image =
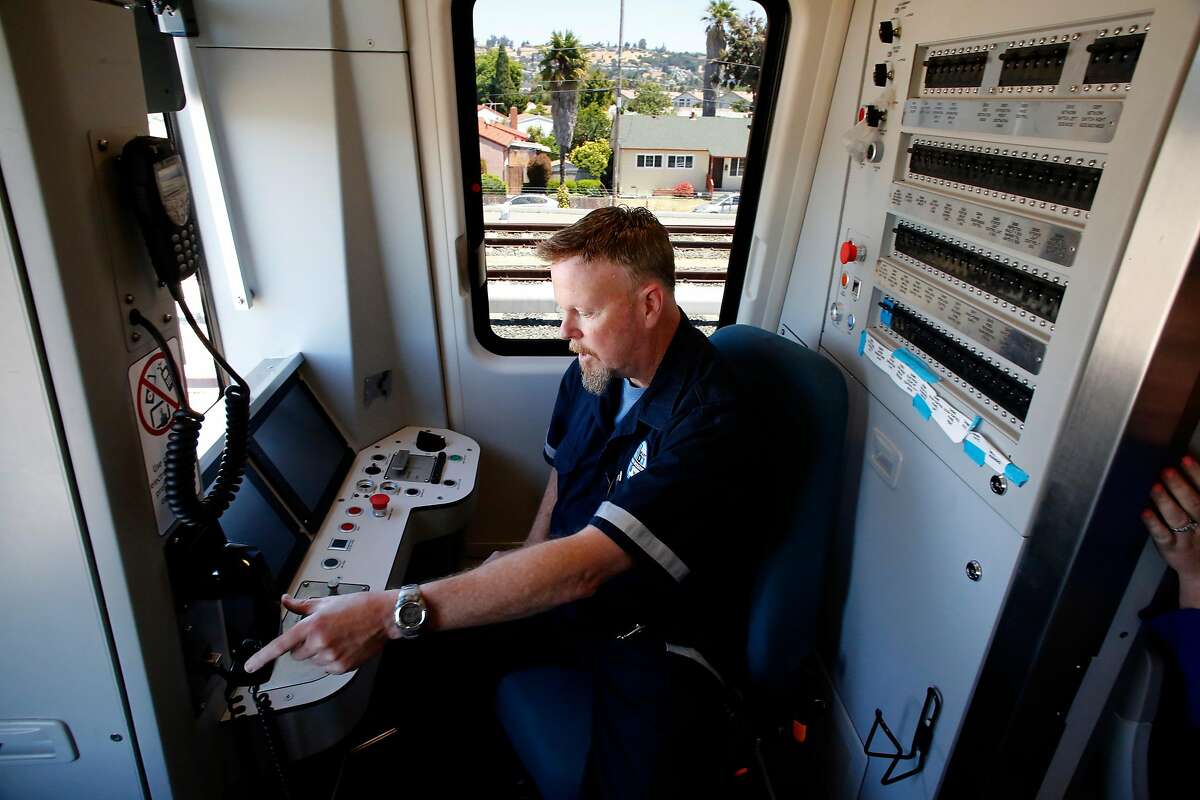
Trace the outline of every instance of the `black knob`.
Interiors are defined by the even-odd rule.
[[[881,42],[889,44],[893,42],[896,35],[896,30],[893,21],[887,20],[880,23],[878,33]]]
[[[884,63],[878,63],[874,65],[873,74],[873,82],[875,86],[880,87],[886,86],[889,76],[888,64]]]
[[[879,108],[873,105],[867,105],[865,108],[865,118],[866,124],[870,127],[875,128],[879,127],[880,123],[886,118],[886,111]]]
[[[417,436],[416,443],[417,448],[426,452],[437,452],[443,450],[446,446],[446,441],[443,436],[427,431],[420,431]]]

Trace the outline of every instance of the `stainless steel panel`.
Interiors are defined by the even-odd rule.
[[[1019,215],[980,204],[944,195],[933,191],[895,182],[890,195],[890,208],[915,218],[958,229],[964,233],[983,238],[1001,246],[1064,266],[1072,266],[1081,240],[1081,230]]]
[[[1101,143],[1111,142],[1115,134],[1123,105],[1120,101],[1057,101],[914,99],[904,103],[903,126],[963,132],[1032,137]]]
[[[918,275],[912,268],[885,259],[879,261],[876,267],[877,286],[910,308],[920,311],[944,323],[1008,361],[1034,375],[1039,374],[1045,356],[1046,341],[1033,336],[958,294],[955,290]]]

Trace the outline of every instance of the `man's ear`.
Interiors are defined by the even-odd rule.
[[[657,323],[662,314],[664,305],[664,289],[658,282],[649,282],[641,289],[640,296],[641,300],[640,307],[646,327],[651,328]]]

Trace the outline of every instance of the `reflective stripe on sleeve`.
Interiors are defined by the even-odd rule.
[[[608,501],[604,501],[594,514],[614,525],[633,541],[648,555],[665,569],[677,582],[687,576],[690,570],[667,545],[660,540],[643,524],[626,510]]]
[[[709,672],[724,686],[725,683],[719,672],[709,663],[699,651],[694,648],[666,643],[666,652],[677,655],[691,660],[703,667]]]
[[[551,460],[555,459],[556,452],[556,448],[551,447],[547,441],[544,445],[544,452],[547,457]]]

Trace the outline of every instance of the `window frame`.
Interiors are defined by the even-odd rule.
[[[637,153],[636,168],[659,169],[663,169],[663,154],[659,153]],[[643,163],[643,161],[648,162],[651,160],[656,160],[656,164]]]
[[[220,324],[216,314],[216,305],[208,272],[210,261],[207,249],[205,255],[193,276],[196,280],[201,300],[200,314],[203,318],[206,335],[215,350],[225,359],[226,355],[221,335]],[[183,164],[184,171],[190,184],[197,180],[190,171],[187,158],[178,136],[179,126],[176,111],[162,112],[167,134]],[[210,354],[210,358],[213,362],[218,394],[216,403],[225,395],[229,382],[225,372]],[[181,328],[187,327],[186,321],[180,320]],[[196,310],[190,309],[195,317]],[[179,368],[184,371],[182,363]],[[210,409],[202,409],[206,412]]]
[[[492,328],[485,266],[482,259],[485,232],[483,218],[482,189],[479,167],[476,89],[475,83],[473,10],[477,0],[450,0],[451,38],[458,117],[460,168],[464,205],[467,275],[470,285],[471,318],[474,335],[481,346],[493,354],[505,356],[569,356],[567,341],[554,339],[512,339],[499,336]],[[767,24],[767,36],[746,157],[751,162],[742,177],[740,209],[736,217],[717,328],[735,323],[746,274],[763,177],[762,167],[767,161],[767,152],[777,104],[777,96],[791,24],[791,12],[788,0],[758,0]]]
[[[730,177],[744,177],[746,157],[729,157],[729,173]]]

